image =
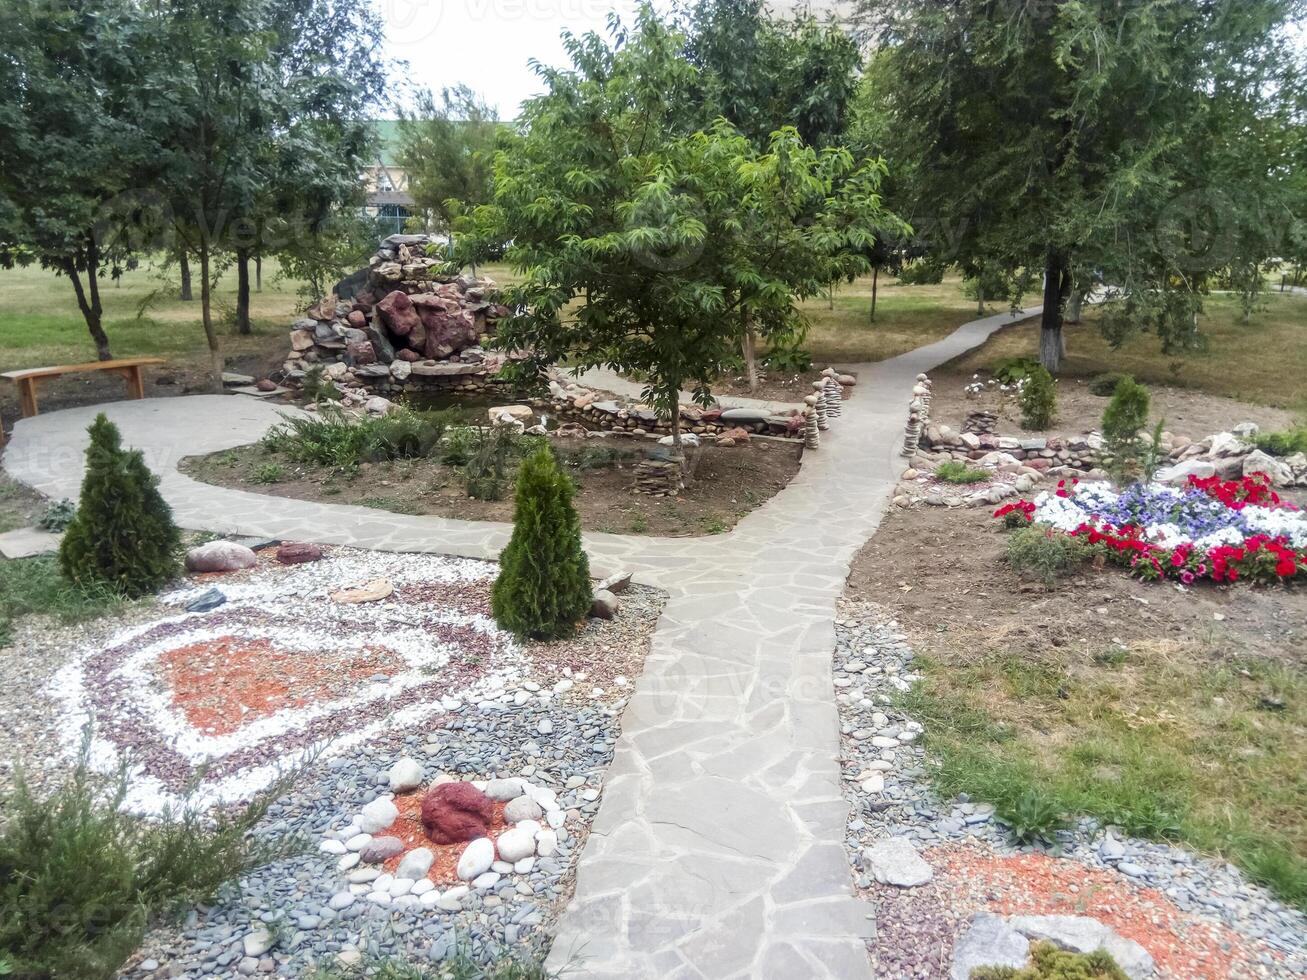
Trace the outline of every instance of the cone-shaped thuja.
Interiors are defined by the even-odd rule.
[[[144,463],[141,452],[122,450],[119,431],[102,413],[89,427],[90,441],[86,454],[86,470],[76,515],[66,531],[58,554],[63,575],[84,588],[102,588],[133,597],[159,590],[177,571],[180,536],[169,508],[157,489],[157,482]]]
[[[544,639],[561,637],[572,632],[590,609],[592,598],[588,559],[582,548],[580,522],[573,503],[573,482],[560,470],[551,450],[546,444],[524,461],[519,471],[516,487],[513,535],[500,557],[501,569],[492,592],[492,611],[498,624],[516,635]]]

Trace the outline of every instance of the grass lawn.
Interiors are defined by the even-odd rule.
[[[1266,296],[1266,309],[1244,322],[1236,296],[1208,296],[1199,323],[1209,349],[1175,358],[1161,354],[1156,337],[1140,333],[1114,352],[1096,328],[1097,310],[1087,310],[1084,325],[1066,328],[1068,354],[1062,374],[1071,377],[1088,377],[1109,371],[1129,372],[1142,382],[1186,387],[1251,402],[1293,410],[1307,408],[1307,297],[1273,293]],[[1038,326],[1030,323],[1002,330],[981,347],[949,365],[965,372],[991,368],[1007,358],[1038,355]]]
[[[938,285],[902,285],[882,275],[879,285],[875,320],[869,319],[871,280],[870,276],[836,286],[833,303],[825,296],[808,299],[800,307],[811,323],[807,344],[816,363],[853,363],[882,360],[941,339],[963,323],[977,317],[976,301],[964,297],[960,276],[948,276]],[[986,313],[1003,312],[1004,306],[989,306]]]
[[[0,346],[3,370],[96,360],[95,349],[77,305],[72,285],[66,278],[34,266],[0,271]],[[148,355],[207,361],[207,348],[201,324],[198,278],[194,286],[196,300],[185,302],[177,299],[178,281],[175,267],[166,271],[158,264],[149,260],[117,281],[106,281],[101,288],[105,329],[115,356]],[[300,282],[280,279],[275,261],[264,263],[263,291],[251,293],[251,316],[256,336],[242,338],[228,326],[235,301],[235,270],[221,277],[216,288],[213,312],[218,321],[224,353],[231,357],[266,346],[269,334],[283,334],[300,300],[297,294]]]
[[[1085,813],[1137,836],[1178,840],[1223,855],[1288,902],[1307,909],[1307,826],[1300,811],[1307,792],[1307,678],[1296,668],[1264,659],[1226,657],[1216,644],[1190,638],[1115,644],[1094,649],[1049,647],[1040,658],[999,649],[964,658],[923,658],[924,682],[907,697],[910,712],[927,726],[929,749],[942,763],[937,777],[946,793],[966,792],[995,803],[1004,819],[1036,832],[1049,829],[1059,815]]]

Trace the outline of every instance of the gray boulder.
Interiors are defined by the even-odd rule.
[[[231,541],[217,540],[192,548],[186,553],[185,566],[188,571],[201,573],[210,572],[229,572],[251,567],[256,564],[257,558],[254,552],[249,548]]]
[[[862,864],[878,882],[899,887],[914,887],[929,882],[933,876],[932,868],[922,859],[909,839],[902,837],[892,837],[862,851]]]
[[[980,967],[1003,967],[1020,968],[1026,965],[1029,952],[1029,939],[1010,927],[1001,916],[982,912],[973,916],[967,930],[954,946],[949,975],[950,980],[970,980],[972,971]]]

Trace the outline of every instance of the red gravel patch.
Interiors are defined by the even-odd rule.
[[[1155,959],[1160,977],[1182,980],[1229,980],[1266,975],[1257,964],[1257,955],[1264,950],[1279,959],[1274,950],[1246,940],[1227,928],[1182,911],[1158,890],[1133,884],[1116,872],[1092,868],[1074,861],[1037,854],[999,856],[971,846],[947,845],[927,850],[923,856],[935,870],[935,882],[941,893],[949,896],[949,904],[968,913],[985,909],[999,914],[1052,914],[1092,916],[1145,948]]]
[[[394,836],[404,843],[405,851],[386,860],[383,865],[386,871],[393,875],[407,852],[419,847],[426,847],[432,851],[434,860],[427,876],[437,887],[461,884],[456,874],[456,865],[468,842],[443,845],[434,843],[427,835],[421,821],[421,805],[427,789],[423,789],[395,796],[394,802],[399,812],[399,818],[373,836]],[[494,802],[490,825],[490,839],[496,839],[506,826],[503,815],[506,803]]]
[[[158,660],[172,694],[172,703],[183,711],[190,725],[207,734],[226,735],[259,718],[269,717],[284,709],[302,707],[341,696],[360,681],[376,674],[393,675],[404,667],[400,657],[384,648],[367,646],[324,663],[321,654],[279,650],[266,640],[228,637],[182,646],[164,653]]]

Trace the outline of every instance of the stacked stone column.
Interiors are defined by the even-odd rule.
[[[928,423],[932,384],[926,374],[919,374],[913,390],[901,456],[910,457],[916,453],[921,437]]]
[[[827,419],[842,416],[843,386],[839,383],[837,374],[834,369],[829,367],[824,371],[821,383],[825,394]]]
[[[804,429],[804,444],[806,449],[815,450],[819,448],[820,444],[819,426],[817,413],[818,397],[814,395],[805,396]]]

